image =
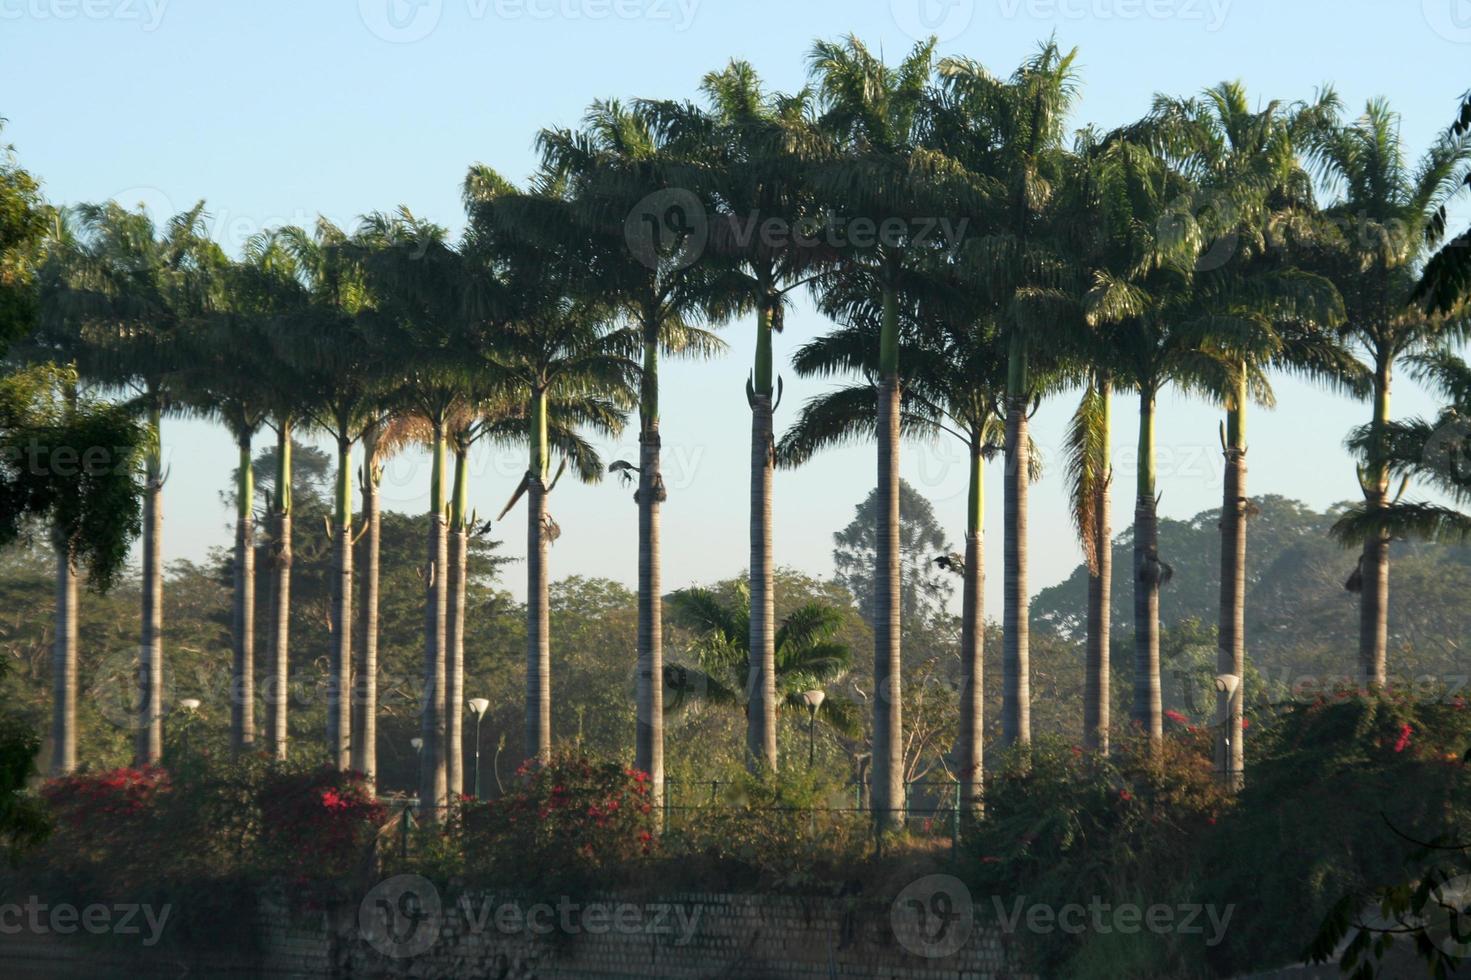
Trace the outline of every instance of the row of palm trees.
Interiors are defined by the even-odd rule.
[[[1410,167],[1393,113],[1379,101],[1350,121],[1331,90],[1306,103],[1252,105],[1242,86],[1227,82],[1191,99],[1159,97],[1143,120],[1111,132],[1066,132],[1077,85],[1073,56],[1048,43],[1005,79],[967,58],[936,59],[928,42],[891,66],[853,38],[813,45],[807,89],[768,93],[750,65],[737,61],[703,79],[701,101],[594,102],[582,126],[541,132],[542,167],[524,189],[477,165],[463,184],[468,226],[459,242],[406,210],[369,216],[351,233],[329,224],[260,234],[233,260],[204,236],[202,203],[155,230],[144,216],[109,204],[59,213],[42,278],[45,315],[34,356],[75,364],[85,380],[132,396],[155,434],[168,412],[218,417],[239,443],[232,731],[237,747],[255,745],[254,684],[252,439],[264,428],[276,435],[278,471],[267,504],[274,592],[266,665],[282,681],[289,656],[292,432],[305,427],[329,437],[338,451],[328,757],[373,773],[379,477],[385,457],[411,440],[429,445],[433,468],[426,547],[422,798],[437,801],[463,787],[458,757],[467,541],[486,527],[467,508],[467,452],[480,440],[525,444],[529,466],[507,509],[527,499],[526,757],[551,753],[547,546],[557,533],[546,504],[565,469],[590,482],[611,468],[638,485],[637,765],[662,787],[664,698],[659,369],[664,356],[710,356],[722,346],[704,327],[750,315],[758,343],[745,395],[752,414],[746,746],[753,767],[777,767],[778,654],[772,590],[772,471],[854,438],[876,439],[878,529],[874,596],[873,810],[886,823],[903,811],[898,478],[901,439],[947,432],[967,444],[972,462],[963,558],[962,703],[955,763],[968,802],[981,800],[984,463],[1004,454],[1003,742],[1030,743],[1027,492],[1038,474],[1028,424],[1041,399],[1082,389],[1069,438],[1074,517],[1090,572],[1085,727],[1090,750],[1109,750],[1112,397],[1135,394],[1140,417],[1134,539],[1134,721],[1156,745],[1164,732],[1159,673],[1159,596],[1172,571],[1158,550],[1154,432],[1157,397],[1170,386],[1214,400],[1224,411],[1220,673],[1244,675],[1247,405],[1270,402],[1269,374],[1286,369],[1375,399],[1360,470],[1364,548],[1352,585],[1361,593],[1360,675],[1366,685],[1385,681],[1391,485],[1389,390],[1396,362],[1459,336],[1460,293],[1427,312],[1414,296],[1421,264],[1444,230],[1443,208],[1471,171],[1471,136],[1453,129]],[[139,760],[161,753],[161,494],[167,475],[157,451],[147,461]],[[780,391],[771,342],[797,289],[807,289],[838,327],[798,349],[796,372],[849,380],[808,403],[779,442],[772,417]],[[1220,768],[1240,779],[1243,690],[1222,692]],[[605,465],[584,437],[617,432],[637,410],[640,456]],[[71,600],[58,605],[58,662],[75,658]],[[286,753],[285,701],[272,700],[265,742]],[[363,531],[353,528],[354,449],[360,446]],[[361,614],[355,616],[353,552],[364,534]],[[76,569],[62,548],[57,595]]]

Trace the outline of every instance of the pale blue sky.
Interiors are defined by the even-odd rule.
[[[231,251],[262,226],[311,222],[319,212],[348,225],[362,212],[405,204],[424,217],[459,228],[458,184],[470,162],[481,161],[519,179],[534,168],[533,136],[540,126],[574,124],[594,97],[692,97],[700,75],[734,56],[751,60],[772,88],[798,87],[812,39],[852,33],[895,58],[929,30],[942,35],[941,54],[969,54],[1004,74],[1054,30],[1063,45],[1079,45],[1083,88],[1076,122],[1110,127],[1142,115],[1156,90],[1187,95],[1224,79],[1242,78],[1256,98],[1299,99],[1331,80],[1351,107],[1383,94],[1403,113],[1406,141],[1417,153],[1450,120],[1458,95],[1471,84],[1471,0],[743,0],[0,0],[0,114],[10,119],[5,134],[54,202],[117,199],[164,213],[207,198],[217,238]],[[666,456],[665,585],[671,588],[733,574],[745,566],[748,418],[742,389],[752,350],[747,323],[723,328],[731,352],[713,363],[673,365],[662,374]],[[1251,426],[1250,491],[1286,494],[1323,507],[1355,494],[1354,469],[1340,448],[1342,436],[1368,409],[1284,380],[1275,414],[1258,413]],[[777,475],[777,560],[818,574],[830,572],[831,536],[873,484],[873,450],[865,445],[825,456],[803,471]],[[172,464],[164,547],[168,556],[197,559],[230,537],[220,497],[235,455],[225,434],[206,423],[170,421],[163,436]],[[554,575],[602,575],[632,583],[635,570],[635,513],[630,492],[615,483],[586,487],[563,483],[550,507],[565,531],[552,553]],[[1215,410],[1171,396],[1163,398],[1159,430],[1162,513],[1181,518],[1219,503],[1220,467]],[[1058,466],[1033,495],[1033,590],[1055,583],[1077,563]],[[963,512],[964,460],[957,444],[907,445],[903,469],[957,531]],[[497,512],[525,466],[520,455],[478,457],[472,494],[482,514]],[[419,510],[427,478],[422,458],[411,454],[389,468],[388,507]],[[1073,399],[1059,397],[1039,411],[1035,435],[1050,456],[1057,446]],[[779,359],[827,325],[803,302],[777,343]],[[989,486],[987,563],[1000,572],[1000,468]],[[1120,486],[1130,486],[1133,404],[1117,404]],[[776,424],[784,428],[813,387],[786,372],[787,395]],[[1427,412],[1429,401],[1405,381],[1396,391],[1397,412]],[[513,515],[500,532],[509,555],[524,555],[523,522]],[[1132,519],[1130,494],[1118,493],[1114,522],[1122,530]],[[988,582],[987,607],[999,614],[1000,575]],[[515,566],[507,583],[522,594]],[[615,455],[632,456],[632,436]]]

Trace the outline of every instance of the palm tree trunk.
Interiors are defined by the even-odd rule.
[[[1387,681],[1388,610],[1389,592],[1389,538],[1387,532],[1370,536],[1364,543],[1359,569],[1361,578],[1359,660],[1361,686],[1365,691],[1383,687]],[[1391,360],[1381,356],[1376,366],[1374,382],[1374,414],[1372,424],[1376,456],[1382,453],[1383,433],[1390,420]],[[1387,469],[1382,463],[1371,460],[1363,482],[1367,506],[1372,510],[1383,509],[1389,502],[1389,479]]]
[[[1221,521],[1221,574],[1217,672],[1243,678],[1245,669],[1245,646],[1244,623],[1246,578],[1247,524],[1245,412],[1247,393],[1244,369],[1234,392],[1234,403],[1228,407],[1224,452],[1225,464]],[[1244,771],[1243,720],[1244,690],[1242,684],[1238,683],[1233,693],[1218,693],[1216,761],[1223,785],[1233,791],[1241,789]]]
[[[376,719],[377,707],[378,609],[381,533],[381,500],[379,493],[380,472],[377,457],[376,435],[369,435],[365,440],[361,486],[366,533],[363,538],[361,625],[355,703],[357,717],[353,725],[354,743],[353,769],[363,773],[371,792],[376,790]]]
[[[897,295],[891,286],[883,291],[883,314],[877,406],[877,488],[876,567],[874,580],[873,623],[875,642],[874,678],[873,793],[874,818],[880,831],[903,826],[905,802],[902,712],[901,592],[899,527],[900,484],[899,469],[901,388],[899,378]]]
[[[660,509],[666,494],[661,472],[658,394],[658,325],[652,322],[645,327],[643,342],[643,371],[640,383],[640,461],[637,500],[639,515],[637,669],[636,768],[648,774],[656,810],[662,801],[664,788],[662,621],[662,596],[660,550]]]
[[[76,769],[77,724],[78,579],[73,548],[61,533],[52,535],[56,554],[56,584],[55,637],[53,651],[53,703],[51,776],[55,777],[69,774]]]
[[[977,812],[981,806],[984,778],[983,736],[984,732],[984,459],[981,450],[981,433],[972,434],[962,606],[961,655],[962,662],[959,731],[957,753],[963,806]]]
[[[1111,507],[1111,381],[1106,375],[1098,379],[1102,432],[1100,470],[1094,496],[1095,560],[1089,574],[1087,622],[1088,626],[1084,715],[1084,747],[1091,751],[1108,754],[1110,747],[1111,701],[1111,585],[1112,562]]]
[[[430,824],[437,823],[447,795],[447,774],[445,750],[444,695],[446,681],[445,642],[447,547],[444,506],[444,434],[442,421],[436,420],[433,426],[431,499],[425,579],[426,591],[425,622],[424,691],[422,723],[420,810],[422,820]]]
[[[771,309],[763,303],[758,312],[756,361],[753,373],[749,529],[750,551],[749,565],[750,591],[747,750],[748,765],[754,770],[762,766],[773,772],[777,767],[774,598],[772,532],[772,498],[774,465],[772,326]]]
[[[237,500],[233,609],[233,673],[231,691],[231,747],[238,754],[253,747],[255,736],[254,694],[255,550],[253,517],[254,499],[253,459],[251,434],[247,432],[238,437],[239,458],[236,494]]]
[[[1028,498],[1031,467],[1027,383],[1027,354],[1019,339],[1014,341],[1010,357],[1006,416],[1004,505],[1005,517],[1003,608],[1003,686],[1002,727],[1003,743],[1008,746],[1029,746],[1031,741],[1030,700],[1028,558]]]
[[[1140,394],[1137,485],[1135,515],[1134,568],[1135,668],[1134,672],[1133,719],[1149,738],[1151,751],[1157,750],[1163,738],[1162,698],[1160,682],[1159,607],[1160,572],[1155,485],[1155,397],[1151,390]]]
[[[551,739],[550,646],[546,519],[546,393],[539,391],[533,395],[533,433],[530,465],[527,475],[527,612],[528,616],[525,711],[525,755],[541,764],[547,763],[551,756]]]
[[[353,555],[352,462],[351,440],[339,436],[334,525],[333,639],[328,697],[328,732],[329,754],[333,765],[340,770],[347,770],[351,764],[351,707]]]
[[[286,760],[288,752],[288,718],[290,695],[290,644],[292,551],[292,438],[290,420],[284,420],[278,425],[276,497],[276,540],[273,547],[273,557],[275,577],[273,603],[273,634],[271,640],[272,681],[269,696],[273,754],[277,760]]]
[[[446,631],[449,657],[446,675],[447,791],[453,799],[463,794],[463,734],[462,727],[464,704],[464,641],[468,536],[465,523],[466,517],[468,482],[467,447],[458,441],[455,448],[454,485],[451,509],[451,528],[448,549],[449,571],[448,623]]]
[[[161,761],[163,748],[163,662],[162,629],[163,573],[161,552],[163,523],[161,492],[163,484],[161,452],[159,445],[161,407],[156,395],[149,411],[149,424],[153,440],[147,463],[142,553],[142,629],[140,659],[140,686],[141,690],[139,728],[137,733],[136,760],[139,765],[155,765]]]

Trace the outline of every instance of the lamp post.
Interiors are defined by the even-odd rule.
[[[815,723],[818,712],[825,698],[825,692],[820,690],[810,690],[802,694],[802,698],[809,711],[809,770],[813,767],[815,760]]]
[[[423,759],[422,755],[423,741],[421,737],[416,736],[410,739],[410,745],[416,752],[417,769],[416,782],[416,786],[423,786],[422,773]]]
[[[189,752],[189,734],[195,715],[201,705],[201,700],[194,698],[185,698],[178,702],[177,707],[185,713],[185,718],[182,737],[182,747],[184,756],[187,757]]]
[[[467,705],[475,717],[474,760],[474,772],[473,783],[474,795],[477,799],[481,799],[480,774],[480,764],[481,748],[480,733],[481,723],[490,703],[482,697],[468,700]]]

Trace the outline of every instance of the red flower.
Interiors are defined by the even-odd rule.
[[[1132,793],[1127,789],[1121,789],[1119,792],[1120,799],[1124,801],[1132,801],[1133,797]]]
[[[1404,751],[1410,743],[1412,732],[1412,728],[1407,722],[1401,725],[1399,735],[1393,749],[1395,753],[1400,753]]]
[[[1182,713],[1174,709],[1167,709],[1164,713],[1169,720],[1182,725],[1187,724],[1188,720]]]

